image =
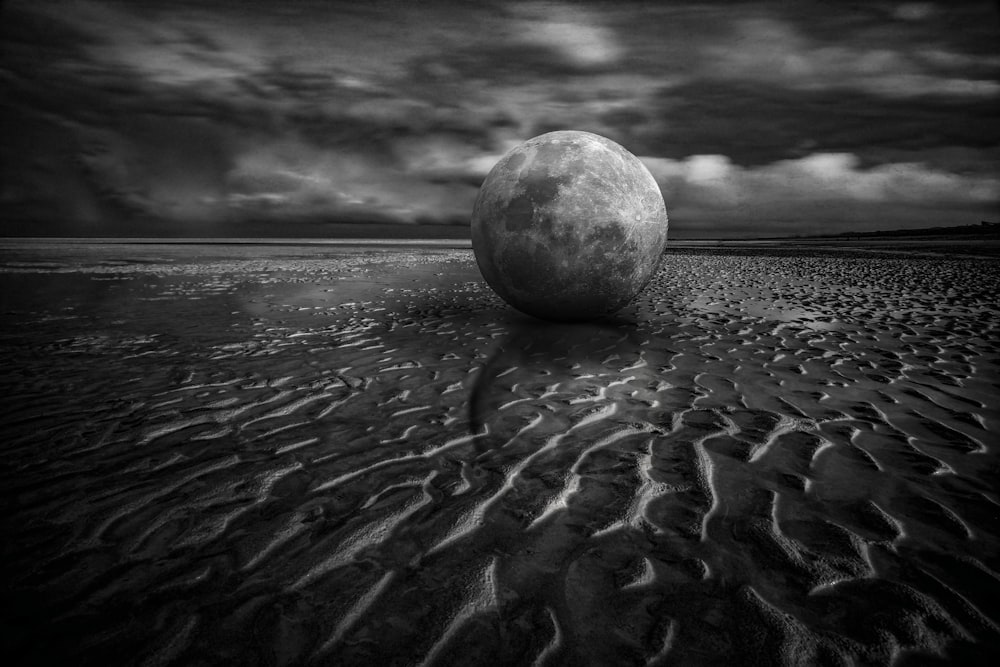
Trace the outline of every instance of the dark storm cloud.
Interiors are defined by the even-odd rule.
[[[4,143],[29,159],[4,158],[3,205],[9,217],[101,221],[171,220],[196,224],[262,220],[336,220],[465,223],[480,180],[504,151],[531,136],[552,129],[579,128],[608,135],[645,159],[664,187],[675,230],[724,233],[824,218],[823,227],[858,225],[868,209],[887,219],[964,222],[994,207],[1000,195],[996,171],[1000,133],[993,111],[1000,91],[1000,57],[988,35],[989,4],[892,3],[850,8],[813,3],[574,4],[546,2],[355,5],[350,3],[96,2],[10,3],[4,10],[2,71],[4,128]]]
[[[341,64],[319,41],[313,60],[268,42],[278,29],[248,23],[249,31],[235,41],[208,34],[215,30],[225,35],[219,15],[174,17],[142,16],[117,6],[83,4],[64,7],[66,12],[13,12],[12,31],[30,24],[57,26],[55,31],[40,30],[8,54],[9,85],[21,103],[47,115],[74,143],[74,169],[58,156],[52,156],[57,179],[100,183],[99,192],[88,197],[102,202],[105,214],[142,211],[154,217],[213,222],[263,215],[273,217],[415,221],[433,219],[449,223],[471,206],[474,189],[408,177],[392,154],[400,137],[445,128],[452,133],[468,129],[455,110],[407,96],[400,86],[388,89],[374,78],[362,76],[363,63],[351,69],[323,66],[322,56]],[[63,48],[48,48],[54,35],[60,43],[74,40],[78,47],[41,65],[33,57],[34,51],[56,52]],[[94,209],[94,202],[80,202],[81,209]],[[283,27],[290,35],[298,27],[293,24]],[[43,206],[40,196],[25,197]],[[55,214],[68,213],[57,205]]]
[[[893,160],[882,157],[907,153],[913,156],[945,146],[965,147],[971,151],[982,151],[981,167],[987,167],[1000,143],[1000,125],[996,121],[996,98],[955,99],[943,96],[925,96],[914,99],[882,99],[865,92],[850,89],[793,91],[781,87],[734,81],[701,81],[694,81],[664,92],[655,100],[653,108],[658,110],[659,123],[648,123],[635,140],[654,155],[683,156],[701,153],[723,153],[741,165],[758,165],[817,152],[853,152],[869,165]],[[633,120],[633,126],[641,127],[651,114],[647,110]]]

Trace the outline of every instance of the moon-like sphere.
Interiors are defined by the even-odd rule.
[[[589,320],[618,310],[638,294],[656,270],[667,240],[668,220],[661,192],[647,168],[622,146],[602,136],[582,131],[555,131],[528,140],[503,156],[484,180],[473,209],[471,228],[474,255],[485,280],[509,305],[538,318],[560,321]]]

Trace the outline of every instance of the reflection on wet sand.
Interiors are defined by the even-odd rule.
[[[608,370],[602,363],[614,358],[631,358],[640,366],[644,365],[642,346],[645,341],[638,339],[636,324],[623,319],[607,318],[594,322],[565,324],[545,322],[526,316],[514,315],[509,325],[509,333],[498,343],[477,375],[469,397],[469,421],[473,432],[479,432],[500,409],[506,409],[520,403],[537,402],[561,392],[578,395],[589,392],[598,395],[606,390],[607,378],[601,376]],[[541,392],[531,393],[529,387],[540,382],[544,385]],[[579,381],[581,388],[569,389],[564,385]]]
[[[28,662],[224,662],[275,664],[600,664],[813,663],[973,662],[1000,647],[996,469],[1000,364],[997,260],[839,253],[674,252],[646,291],[615,320],[569,325],[544,324],[512,312],[482,284],[469,251],[302,248],[129,248],[127,262],[114,249],[52,248],[0,259],[4,462],[6,623],[18,631],[11,650]]]

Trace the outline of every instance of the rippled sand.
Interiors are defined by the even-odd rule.
[[[7,245],[0,252],[3,538],[5,654],[38,664],[622,664],[989,664],[1000,646],[1000,341],[1000,259],[768,249],[671,250],[654,282],[619,318],[587,325],[547,325],[512,312],[483,285],[469,250],[312,247]]]

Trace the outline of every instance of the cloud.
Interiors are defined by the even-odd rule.
[[[994,171],[996,163],[991,153],[1000,143],[1000,124],[995,123],[995,104],[990,100],[957,100],[946,97],[911,99],[884,98],[857,91],[831,90],[793,91],[781,86],[749,82],[708,80],[691,82],[662,92],[642,112],[649,120],[643,132],[636,135],[637,150],[669,157],[713,153],[724,154],[743,165],[767,164],[782,159],[793,159],[817,152],[850,152],[859,156],[866,165],[883,161],[926,161],[936,159],[938,149],[947,146],[962,147],[981,156],[968,162],[979,165],[980,170]]]
[[[857,156],[841,153],[821,153],[794,160],[785,160],[757,167],[739,167],[722,155],[695,155],[683,160],[648,157],[641,158],[657,180],[667,197],[679,203],[695,203],[712,208],[761,207],[770,201],[815,203],[845,201],[918,205],[987,205],[1000,203],[1000,177],[964,176],[932,169],[917,163],[886,164],[861,170]]]
[[[877,46],[837,43],[829,44],[809,39],[789,22],[769,17],[752,17],[734,22],[730,39],[717,41],[706,46],[706,73],[719,78],[749,79],[801,90],[853,89],[885,97],[954,96],[973,98],[996,98],[1000,93],[1000,84],[995,80],[1000,63],[993,55],[974,58],[935,48],[936,59],[923,58],[917,49],[909,49],[904,43],[895,49],[892,43]],[[970,64],[982,66],[984,76],[973,78],[966,74]]]
[[[477,189],[471,185],[447,181],[432,181],[362,153],[321,149],[309,143],[287,137],[277,141],[249,143],[237,152],[231,169],[225,176],[226,188],[221,203],[231,208],[254,211],[262,210],[279,220],[322,216],[342,220],[350,219],[406,223],[467,221]]]
[[[929,2],[904,2],[894,8],[893,14],[896,18],[907,21],[922,21],[932,17],[936,12],[937,9],[933,3]]]
[[[994,209],[1000,204],[1000,178],[985,176],[965,176],[930,168],[918,163],[886,164],[867,169],[860,168],[858,158],[851,154],[820,154],[793,160],[784,160],[756,167],[740,167],[721,155],[695,155],[682,160],[647,157],[641,158],[659,183],[672,216],[672,225],[678,224],[688,232],[698,229],[724,234],[726,228],[736,231],[742,227],[753,228],[756,233],[815,233],[817,223],[845,232],[861,218],[883,226],[892,219],[908,226],[934,226],[942,223],[931,215],[946,211],[954,224],[973,222],[978,212]],[[714,221],[722,227],[713,230],[708,221]]]
[[[537,2],[513,5],[513,16],[508,27],[513,41],[551,50],[558,54],[567,62],[582,69],[603,68],[614,64],[622,57],[624,50],[612,30],[601,24],[600,17],[585,6],[548,2]]]
[[[154,84],[168,86],[205,85],[225,85],[229,79],[254,71],[262,65],[263,52],[252,39],[239,39],[234,32],[213,30],[214,24],[209,15],[182,11],[166,20],[159,11],[131,11],[127,6],[90,2],[69,3],[55,2],[30,8],[32,13],[50,24],[69,28],[79,35],[77,42],[82,53],[91,66],[127,70]]]
[[[91,1],[38,3],[14,0],[6,6],[0,71],[5,87],[1,151],[9,155],[33,154],[25,168],[6,159],[0,202],[4,212],[47,220],[77,217],[97,224],[106,216],[141,225],[153,218],[193,225],[266,219],[282,225],[298,219],[465,223],[478,185],[503,153],[534,134],[568,128],[599,132],[647,159],[670,200],[677,230],[712,223],[738,231],[760,221],[842,217],[857,225],[872,211],[891,215],[950,209],[957,216],[995,203],[1000,126],[994,121],[1000,63],[975,11],[925,3],[831,9],[822,4],[753,3],[482,3],[358,4],[303,1],[294,3],[140,2]],[[52,183],[67,195],[56,205]]]

